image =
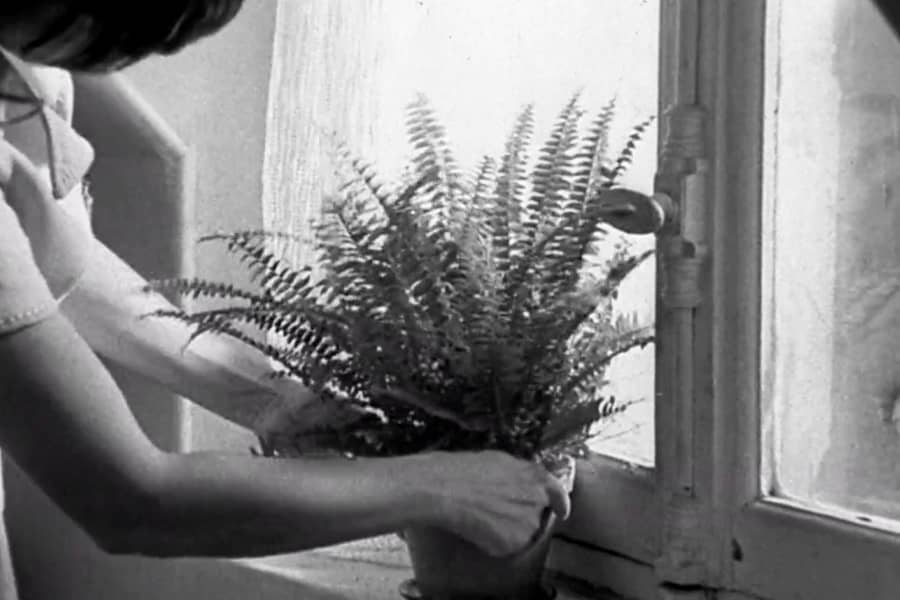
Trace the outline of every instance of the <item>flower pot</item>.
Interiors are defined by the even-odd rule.
[[[469,542],[443,530],[431,528],[411,528],[404,532],[413,569],[416,589],[424,600],[547,600],[549,596],[542,580],[556,519],[551,512],[543,526],[539,535],[528,548],[512,556],[496,557],[488,555]],[[569,459],[558,469],[551,469],[563,482],[570,493],[574,474],[574,460]]]
[[[406,530],[405,535],[411,559],[416,585],[423,598],[429,600],[546,600],[546,593],[541,583],[552,536],[552,516],[541,535],[526,551],[509,557],[492,557],[463,539],[439,529],[419,528]]]

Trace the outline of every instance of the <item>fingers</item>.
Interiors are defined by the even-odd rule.
[[[531,491],[534,504],[531,504],[531,512],[522,516],[523,520],[518,522],[516,533],[527,534],[520,539],[509,538],[505,547],[491,554],[495,555],[512,556],[527,553],[546,537],[555,520],[554,515],[561,520],[566,520],[570,516],[571,510],[570,494],[562,481],[548,472],[544,467],[532,463],[528,466],[534,469],[538,476]]]
[[[549,507],[541,511],[541,516],[539,521],[531,536],[520,544],[510,548],[504,553],[497,556],[505,556],[514,559],[518,556],[526,555],[530,552],[537,546],[544,542],[548,534],[554,523],[554,518],[555,511]]]
[[[469,538],[489,556],[500,558],[513,558],[527,553],[544,538],[552,520],[552,511],[547,508],[539,513],[534,513],[528,518],[519,518],[494,522],[482,525],[483,529],[478,530],[478,537]]]
[[[546,536],[557,518],[564,520],[569,517],[571,510],[569,493],[563,482],[555,477],[541,464],[521,459],[499,451],[487,451],[482,453],[446,455],[438,458],[451,459],[454,485],[448,487],[455,491],[456,501],[450,503],[446,528],[471,541],[492,556],[508,556],[527,551]]]
[[[549,474],[546,489],[550,506],[559,519],[564,520],[568,519],[571,511],[571,504],[570,495],[561,482],[556,478]]]

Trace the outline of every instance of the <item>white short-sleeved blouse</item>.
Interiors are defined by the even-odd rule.
[[[70,75],[62,70],[27,65],[0,50],[0,135],[25,155],[38,170],[48,194],[22,198],[0,193],[0,335],[6,335],[39,322],[56,311],[58,303],[76,284],[87,266],[92,235],[82,182],[93,160],[93,151],[90,145],[72,129],[73,87]],[[14,600],[18,598],[4,523],[0,519],[0,600]],[[3,494],[0,488],[0,511],[3,507]]]
[[[89,143],[72,129],[73,88],[70,74],[58,69],[27,65],[5,52],[0,52],[0,134],[29,158],[44,178],[49,194],[28,198],[4,197],[0,204],[0,335],[9,333],[38,322],[56,309],[58,301],[74,287],[87,265],[92,235],[87,214],[83,181],[93,160],[93,151]]]

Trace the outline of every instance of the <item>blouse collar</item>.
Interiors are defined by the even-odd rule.
[[[31,68],[16,57],[0,48],[0,101],[19,106],[0,125],[36,118],[41,124],[45,134],[53,194],[58,200],[66,197],[84,178],[94,160],[94,153],[90,144],[74,131],[70,123],[68,104],[65,98],[43,98]]]

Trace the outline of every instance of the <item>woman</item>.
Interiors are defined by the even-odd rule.
[[[567,495],[558,483],[536,466],[501,453],[436,453],[390,459],[328,460],[299,459],[281,460],[166,453],[155,447],[140,430],[116,385],[94,353],[105,353],[238,420],[263,429],[264,414],[242,415],[213,400],[227,393],[244,401],[255,394],[270,400],[273,393],[258,379],[266,363],[223,341],[187,356],[179,353],[187,332],[171,324],[137,324],[149,305],[143,295],[122,296],[122,291],[138,289],[142,280],[89,233],[80,181],[91,161],[90,147],[67,126],[71,104],[66,84],[48,84],[61,71],[36,67],[35,63],[79,70],[115,70],[155,53],[173,52],[223,26],[239,11],[240,0],[159,0],[147,3],[17,0],[0,7],[0,47],[4,48],[3,139],[0,143],[0,247],[0,446],[44,491],[102,547],[111,552],[171,556],[253,556],[293,551],[396,531],[413,524],[449,528],[496,555],[519,551],[530,541],[549,505],[563,518],[569,511]],[[48,436],[67,450],[64,461],[44,443]]]

